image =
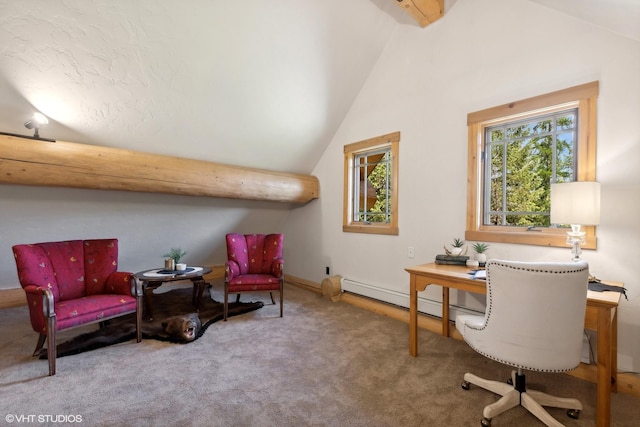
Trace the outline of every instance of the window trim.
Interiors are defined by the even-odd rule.
[[[482,164],[483,135],[485,127],[495,123],[507,120],[516,120],[520,117],[539,112],[540,114],[563,105],[577,104],[578,112],[577,171],[576,177],[577,181],[596,181],[596,107],[599,90],[599,82],[595,81],[558,91],[498,106],[468,114],[467,120],[468,130],[468,167],[466,240],[562,247],[566,247],[566,230],[561,228],[542,228],[529,231],[524,227],[482,225],[482,187],[484,180]],[[583,226],[582,230],[586,232],[586,244],[581,247],[587,249],[597,249],[595,226]]]
[[[343,232],[350,232],[376,234],[399,235],[398,218],[398,175],[400,131],[348,144],[344,146],[344,180],[343,203]],[[353,221],[353,163],[355,155],[368,151],[389,146],[391,150],[391,168],[391,198],[390,202],[391,218],[389,223],[371,223],[367,224],[360,222]]]

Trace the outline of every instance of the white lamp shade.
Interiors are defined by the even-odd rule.
[[[568,182],[551,184],[551,205],[550,220],[552,224],[568,224],[591,225],[598,225],[600,221],[600,183],[596,182]]]

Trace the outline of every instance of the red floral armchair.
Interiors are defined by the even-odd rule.
[[[40,335],[33,356],[39,356],[46,339],[50,376],[56,373],[56,332],[82,325],[101,322],[120,316],[136,312],[137,343],[141,341],[142,295],[132,274],[117,271],[118,251],[118,239],[102,239],[100,240],[80,240],[14,245],[13,250],[20,283],[26,294],[32,327]]]
[[[282,258],[283,248],[283,234],[253,234],[245,235],[233,233],[226,235],[227,255],[228,259],[225,264],[224,320],[227,321],[228,307],[228,295],[236,292],[238,301],[241,293],[256,292],[270,292],[271,300],[274,305],[273,291],[278,291],[280,296],[280,317],[283,317],[283,287],[284,277],[283,268],[284,262]]]

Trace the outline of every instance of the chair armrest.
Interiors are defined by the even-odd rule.
[[[229,260],[225,262],[225,282],[228,282],[234,278],[240,275],[240,270],[239,266],[237,262],[232,260]]]
[[[131,295],[135,296],[136,297],[142,297],[143,295],[143,289],[141,281],[140,281],[136,275],[132,275],[131,278]]]
[[[283,269],[284,263],[283,259],[280,258],[275,260],[272,263],[271,269],[271,273],[272,275],[281,279],[283,278]]]
[[[26,294],[28,305],[29,307],[34,313],[41,312],[45,318],[55,316],[54,300],[53,293],[51,290],[35,285],[25,285],[23,288]]]
[[[42,289],[43,312],[46,318],[56,317],[55,310],[54,299],[52,291],[48,289]]]
[[[129,272],[112,272],[108,277],[106,282],[105,291],[109,293],[120,295],[136,296],[137,295],[134,291],[134,289],[132,286],[133,274]]]

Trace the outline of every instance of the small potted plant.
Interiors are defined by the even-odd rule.
[[[486,261],[486,256],[485,252],[489,249],[489,245],[485,243],[477,242],[472,245],[473,248],[476,253],[476,257],[475,255],[476,261],[477,259],[479,263],[485,263]]]
[[[451,251],[451,255],[452,255],[456,256],[461,254],[463,250],[464,242],[464,240],[455,237],[451,245],[452,246]]]
[[[163,257],[169,258],[174,260],[174,266],[178,264],[181,258],[185,256],[188,253],[179,248],[171,248],[169,252],[163,255]]]

